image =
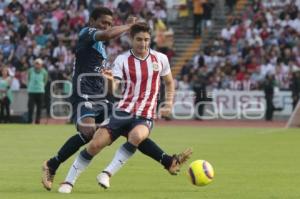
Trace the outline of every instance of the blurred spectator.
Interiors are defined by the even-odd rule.
[[[207,74],[206,67],[201,67],[196,70],[196,74],[198,74],[193,77],[192,84],[192,88],[196,95],[195,99],[196,115],[196,120],[200,120],[204,113],[204,106],[203,102],[207,101],[207,84],[208,78]]]
[[[261,67],[261,75],[264,77],[266,77],[267,74],[275,74],[275,66],[268,61],[270,60],[265,59],[264,58],[263,63],[260,67]]]
[[[236,75],[236,79],[239,81],[243,81],[245,78],[246,71],[245,66],[240,66],[240,69],[239,67],[238,71]]]
[[[132,14],[133,9],[132,8],[132,7],[128,1],[126,0],[121,0],[121,3],[120,1],[117,7],[117,13],[119,17],[120,17],[123,22],[125,22],[127,18],[130,14]]]
[[[3,53],[4,61],[8,62],[12,61],[14,54],[14,45],[11,43],[10,38],[9,36],[5,36],[4,39],[4,40],[0,47],[1,52]]]
[[[167,16],[166,12],[163,8],[162,5],[158,4],[155,4],[154,9],[152,12],[153,12],[155,18],[162,20],[166,25],[167,22]]]
[[[208,28],[210,28],[212,25],[212,12],[215,5],[211,0],[206,0],[205,2],[204,0],[203,7],[203,12],[204,10],[203,14],[204,26]]]
[[[231,13],[233,12],[233,9],[237,1],[238,0],[226,0],[226,6],[229,8],[228,12]]]
[[[253,0],[252,5],[253,11],[256,13],[261,10],[263,5],[260,0]]]
[[[154,1],[156,0],[147,0],[146,3],[146,8],[148,11],[152,11],[154,8],[156,2]]]
[[[188,74],[187,74],[185,75],[184,75],[182,80],[178,82],[177,89],[179,91],[187,91],[191,89],[190,87],[189,78]]]
[[[12,0],[8,5],[8,11],[12,12],[12,13],[17,15],[23,13],[24,9],[21,3],[17,0]]]
[[[103,6],[103,4],[102,0],[90,0],[90,2],[88,6],[88,9],[90,12],[95,8]]]
[[[183,79],[184,76],[188,76],[188,81],[190,81],[190,75],[192,67],[193,66],[189,64],[189,60],[185,60],[185,63],[181,69],[180,76]]]
[[[121,46],[117,40],[116,41],[112,41],[108,46],[106,51],[108,55],[109,54],[110,55],[109,59],[109,63],[113,63],[113,62],[117,55],[119,55],[122,51],[122,50]]]
[[[66,45],[64,45],[62,40],[59,40],[59,44],[58,46],[54,48],[52,57],[57,59],[62,56],[63,57],[65,57],[67,54],[67,50],[65,46]]]
[[[188,4],[187,0],[181,0],[179,1],[178,10],[178,16],[181,22],[182,26],[182,28],[183,32],[187,32],[185,31],[188,27],[188,19],[189,13]]]
[[[133,9],[133,14],[135,15],[139,15],[142,11],[145,5],[145,1],[143,0],[133,0],[131,4]]]
[[[3,16],[3,12],[7,5],[7,4],[6,0],[0,0],[0,9],[2,12],[1,16],[2,14]]]
[[[31,18],[36,19],[34,18],[38,17],[39,14],[43,7],[42,3],[38,0],[34,0],[31,4],[27,3],[25,5],[27,4],[29,6],[28,11],[31,13],[29,14]]]
[[[204,0],[193,0],[193,16],[194,14],[193,23],[193,33],[194,37],[197,36],[201,36],[202,32],[202,26],[203,12],[203,4]]]
[[[82,17],[84,24],[80,24],[82,25],[87,24],[89,19],[89,13],[85,6],[82,4],[79,6],[78,13],[81,19]]]
[[[278,63],[276,67],[275,68],[275,79],[277,83],[278,81],[278,87],[283,90],[287,90],[289,87],[289,68],[282,63]]]
[[[44,100],[45,87],[47,82],[48,76],[47,72],[43,67],[43,60],[39,58],[34,61],[34,67],[30,68],[28,72],[28,93],[29,97],[28,102],[28,123],[32,124],[33,118],[33,114],[35,105],[36,107],[36,114],[35,123],[38,124],[40,123],[42,107]]]
[[[1,70],[0,83],[0,123],[4,122],[5,123],[11,122],[10,121],[10,105],[12,101],[12,95],[10,87],[11,87],[12,80],[8,72],[9,72],[7,67],[3,66]]]
[[[32,25],[30,29],[32,34],[35,35],[41,34],[43,31],[44,27],[42,23],[42,19],[41,17],[37,17],[37,19],[36,19],[34,24]]]
[[[275,80],[273,75],[269,74],[268,74],[264,83],[264,89],[266,104],[265,120],[268,121],[272,121],[273,117],[273,113],[275,109],[275,107],[273,103],[274,93],[274,91],[276,84]]]
[[[252,88],[250,89],[255,90],[256,90],[260,89],[260,85],[264,78],[260,73],[260,69],[258,66],[255,71],[252,72],[250,76],[250,80],[252,84]]]
[[[235,27],[231,27],[230,24],[227,24],[226,28],[223,28],[221,32],[221,36],[223,40],[224,39],[226,43],[229,43],[231,40],[231,38],[235,31]]]
[[[22,18],[19,26],[17,30],[17,34],[18,33],[21,40],[24,39],[24,38],[28,32],[29,30],[27,19],[25,18],[26,17]]]
[[[115,8],[114,0],[108,0],[108,1],[105,6],[114,12],[116,11],[116,6]]]
[[[196,54],[193,60],[194,69],[198,69],[199,67],[203,67],[205,63],[205,60],[202,50],[200,50],[199,53]]]

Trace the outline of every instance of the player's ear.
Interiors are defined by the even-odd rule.
[[[130,33],[129,38],[132,45],[134,38]]]
[[[134,37],[131,32],[130,34],[129,32],[129,37],[132,41],[133,40],[133,36]]]
[[[91,17],[89,20],[89,25],[92,26],[95,24],[95,20]]]

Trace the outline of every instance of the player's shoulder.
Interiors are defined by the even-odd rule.
[[[128,58],[131,54],[129,50],[127,51],[126,51],[118,55],[115,60],[119,61],[123,61],[128,59]]]
[[[80,30],[79,35],[79,36],[84,35],[84,34],[93,32],[97,30],[96,28],[88,27],[84,27]]]
[[[89,27],[85,27],[81,29],[78,35],[79,39],[79,40],[86,41],[87,38],[93,38],[94,34],[97,30],[96,28]]]
[[[151,49],[150,50],[150,54],[156,57],[158,60],[163,62],[168,61],[168,57],[164,54],[155,50]]]
[[[86,27],[82,28],[79,32],[79,37],[84,35],[84,34],[88,32],[89,27]]]

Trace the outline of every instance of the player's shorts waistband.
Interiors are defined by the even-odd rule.
[[[153,119],[151,118],[149,118],[133,114],[134,113],[130,113],[126,111],[121,109],[117,109],[116,112],[121,112],[128,115],[129,116],[130,114],[131,118],[140,119],[144,120],[153,121]]]

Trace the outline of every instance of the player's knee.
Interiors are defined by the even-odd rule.
[[[148,133],[146,132],[133,132],[129,135],[128,140],[129,142],[136,146],[137,146],[148,137]]]
[[[85,117],[80,120],[80,121],[77,125],[78,130],[83,136],[87,141],[87,142],[92,139],[94,134],[96,130],[95,119],[91,117]]]
[[[97,151],[100,146],[98,142],[94,140],[92,140],[89,144],[89,149],[93,151]]]
[[[83,136],[88,143],[91,139],[92,139],[94,134],[96,130],[95,126],[79,126],[78,129],[81,134],[82,136],[83,134]]]
[[[101,151],[101,149],[105,146],[102,146],[101,142],[97,140],[93,139],[89,144],[88,148],[90,148],[87,150],[93,154],[96,154]]]

